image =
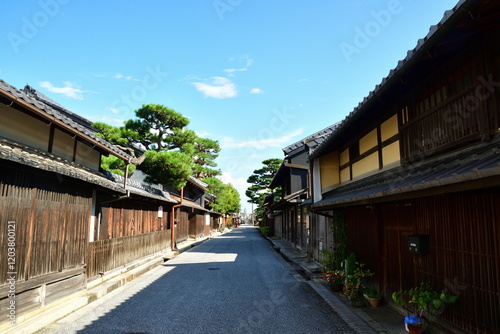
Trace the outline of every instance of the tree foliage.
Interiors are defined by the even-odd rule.
[[[270,187],[270,185],[280,166],[282,161],[281,159],[273,158],[262,161],[263,167],[254,171],[252,175],[246,181],[252,185],[246,189],[245,195],[249,198],[248,202],[258,204],[254,212],[256,217],[263,217],[265,212],[263,204],[266,198],[272,194]]]
[[[129,145],[130,142],[125,135],[124,137],[125,128],[123,127],[121,128],[109,125],[105,123],[100,122],[96,122],[91,125],[97,130],[96,135],[111,143],[117,145],[122,145],[124,146]]]
[[[187,128],[189,119],[174,110],[159,104],[147,104],[135,111],[136,118],[126,121],[124,126],[116,127],[103,123],[97,122],[93,124],[97,135],[111,143],[129,152],[134,156],[144,154],[145,160],[137,167],[149,175],[147,181],[157,183],[168,184],[178,189],[183,188],[191,175],[199,178],[212,177],[220,174],[215,161],[220,151],[219,142],[210,139],[198,137],[195,132]],[[103,159],[101,167],[105,170],[123,175],[125,170],[125,163],[117,158],[111,157]]]
[[[114,156],[108,156],[110,157],[102,156],[101,160],[101,169],[106,170],[119,175],[124,175],[124,172],[126,168],[126,163],[122,160]],[[135,171],[136,167],[135,165],[129,163],[128,168],[128,172],[130,176],[134,171]]]
[[[215,200],[211,205],[214,210],[221,213],[228,214],[235,213],[240,211],[240,196],[236,189],[230,184],[224,184],[222,181],[215,177],[208,177],[201,180],[208,184],[208,192],[215,196]]]
[[[137,119],[132,119],[125,122],[125,128],[130,131],[133,141],[139,143],[147,150],[152,150],[159,151],[166,149],[182,148],[182,145],[194,139],[194,132],[183,129],[190,123],[187,118],[174,110],[159,104],[148,104],[135,111]]]
[[[252,175],[246,181],[252,185],[246,189],[246,196],[251,199],[247,202],[253,203],[258,205],[262,205],[266,197],[271,194],[270,185],[280,166],[282,161],[281,159],[273,158],[262,161],[263,167],[254,171]]]
[[[168,184],[178,189],[184,188],[188,180],[193,173],[193,161],[189,155],[179,151],[161,151],[159,152],[151,150],[146,152],[146,159],[141,169],[148,175],[146,181],[151,183]]]
[[[200,178],[213,177],[221,174],[220,170],[212,169],[217,166],[215,160],[218,156],[221,149],[218,141],[213,140],[206,138],[202,138],[198,137],[194,144],[194,161],[195,165],[194,167],[195,177]]]

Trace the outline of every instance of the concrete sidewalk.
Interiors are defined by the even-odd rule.
[[[286,261],[288,261],[292,268],[307,280],[311,286],[332,308],[336,313],[358,333],[377,333],[400,334],[406,333],[403,322],[404,316],[389,306],[382,300],[380,307],[375,308],[368,306],[361,308],[356,308],[351,306],[347,298],[341,293],[332,292],[326,285],[324,280],[322,279],[321,268],[317,262],[310,260],[306,254],[288,243],[280,239],[271,238],[267,238],[271,243],[276,251],[281,254]]]

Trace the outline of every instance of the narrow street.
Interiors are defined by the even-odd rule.
[[[43,334],[56,333],[234,333],[353,333],[350,329],[298,274],[290,270],[287,264],[253,226],[242,226],[230,232],[205,242],[111,293],[39,332]]]

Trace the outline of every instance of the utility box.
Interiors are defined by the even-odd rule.
[[[409,251],[418,254],[428,254],[429,252],[429,235],[419,234],[413,234],[408,236],[408,245]]]

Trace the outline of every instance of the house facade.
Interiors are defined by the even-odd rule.
[[[390,301],[393,292],[415,286],[428,281],[436,289],[459,295],[459,301],[440,314],[435,324],[447,330],[477,333],[498,333],[500,326],[500,169],[500,46],[497,42],[500,34],[500,4],[492,1],[460,1],[453,10],[447,11],[439,24],[432,26],[428,34],[369,95],[340,123],[338,128],[310,154],[312,177],[312,211],[317,213],[312,225],[337,214],[343,219],[347,230],[348,250],[374,272],[376,282]]]
[[[269,217],[271,233],[275,236],[286,240],[305,252],[309,253],[314,252],[314,243],[310,242],[315,235],[311,234],[311,230],[310,219],[310,176],[309,153],[325,139],[329,135],[333,132],[337,125],[335,124],[286,147],[283,149],[284,159],[270,185],[270,187],[281,199],[273,205],[269,205]]]

